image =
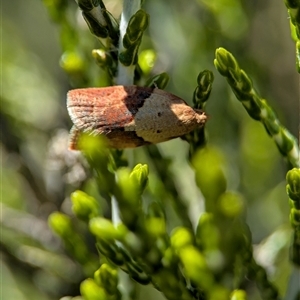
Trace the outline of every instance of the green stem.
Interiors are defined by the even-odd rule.
[[[300,72],[300,58],[299,54],[300,46],[300,17],[299,19],[300,11],[300,3],[299,1],[289,0],[284,0],[285,4],[288,9],[288,13],[290,17],[290,24],[292,37],[296,42],[296,67],[299,74]]]
[[[221,75],[227,78],[227,81],[236,97],[242,104],[250,116],[254,119],[262,122],[267,132],[273,139],[282,155],[286,157],[293,167],[300,167],[300,163],[299,159],[300,155],[297,140],[280,122],[272,108],[268,105],[267,101],[260,96],[255,89],[251,80],[244,70],[240,68],[238,63],[233,55],[224,48],[218,48],[216,51],[216,57],[214,61],[215,66]]]
[[[120,26],[120,31],[119,48],[118,53],[122,53],[125,49],[123,45],[123,39],[126,33],[126,32],[130,18],[140,9],[141,5],[141,1],[139,0],[124,0],[123,7],[123,11],[121,15]],[[119,62],[118,67],[118,73],[117,77],[116,82],[119,85],[131,85],[133,84],[134,74],[135,65],[126,66]]]

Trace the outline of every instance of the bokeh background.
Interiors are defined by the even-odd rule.
[[[252,232],[257,261],[266,268],[270,277],[284,295],[291,269],[288,259],[288,249],[291,232],[288,218],[289,210],[285,186],[285,175],[289,167],[260,123],[251,119],[231,92],[226,82],[213,67],[215,48],[224,47],[234,54],[243,69],[249,74],[261,96],[267,100],[277,113],[281,121],[294,135],[298,137],[298,75],[295,68],[294,43],[291,38],[287,11],[283,1],[210,0],[170,1],[144,1],[143,7],[150,15],[150,24],[143,39],[141,50],[153,48],[158,56],[152,73],[169,72],[170,81],[166,89],[191,103],[198,73],[204,69],[213,70],[215,77],[213,90],[205,110],[210,116],[207,128],[208,144],[221,154],[229,189],[242,193],[246,204],[246,219]],[[69,196],[75,189],[82,188],[93,194],[95,188],[92,181],[87,180],[88,173],[80,154],[67,151],[67,138],[71,123],[67,114],[65,103],[66,93],[69,89],[78,87],[76,78],[68,76],[61,67],[64,63],[61,28],[49,15],[50,0],[40,1],[4,0],[2,4],[1,105],[1,260],[2,289],[0,296],[2,300],[57,299],[66,295],[77,295],[79,283],[84,279],[83,270],[65,251],[59,239],[52,234],[47,224],[48,215],[56,210],[71,214]],[[170,159],[176,185],[188,206],[191,219],[195,224],[204,207],[202,197],[194,182],[194,173],[187,161],[188,144],[178,139],[159,145],[159,150]],[[99,86],[107,84],[107,80],[94,61],[90,50],[99,47],[96,38],[92,36],[82,18],[75,1],[69,0],[69,18],[73,19],[79,33],[79,45],[87,78],[83,86]],[[151,164],[142,149],[125,150],[131,166],[138,162]],[[118,19],[122,6],[122,1],[105,1],[109,11]],[[141,293],[144,299],[158,299],[158,293],[147,287]],[[252,299],[261,299],[255,293]],[[103,211],[108,209],[103,203]]]

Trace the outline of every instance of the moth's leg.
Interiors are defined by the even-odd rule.
[[[69,138],[69,142],[68,146],[69,150],[79,150],[77,146],[79,137],[81,133],[81,131],[76,128],[74,124],[70,131]]]

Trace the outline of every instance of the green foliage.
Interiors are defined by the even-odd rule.
[[[247,39],[255,12],[238,0],[193,1],[187,6],[184,2],[148,1],[131,0],[124,0],[124,6],[99,0],[55,1],[44,0],[44,5],[60,34],[61,54],[60,65],[68,77],[68,86],[77,87],[137,84],[164,89],[169,83],[171,92],[185,99],[197,109],[206,111],[209,117],[206,128],[198,129],[179,140],[137,149],[124,150],[108,149],[105,137],[84,135],[79,138],[81,153],[68,151],[66,131],[61,130],[48,139],[54,130],[67,124],[64,105],[58,109],[53,99],[59,99],[44,72],[33,75],[39,64],[33,57],[24,57],[16,40],[4,46],[4,70],[14,84],[3,93],[3,136],[1,142],[4,162],[1,223],[5,279],[14,283],[14,295],[4,284],[4,295],[20,299],[103,300],[135,299],[240,300],[281,299],[283,295],[298,294],[298,286],[286,283],[292,265],[299,267],[300,257],[299,151],[296,139],[284,125],[284,114],[275,115],[274,103],[265,101],[257,91],[271,99],[275,97],[264,74],[275,72],[272,65],[259,65],[259,53],[247,54],[251,47],[237,41]],[[297,62],[299,66],[299,11],[297,1],[285,1],[291,20],[292,34],[296,40]],[[233,52],[218,47],[215,53],[214,64],[221,77],[211,72],[214,50],[220,43]],[[283,173],[293,167],[286,175],[289,206],[285,198]],[[275,150],[267,135],[271,136],[279,150]],[[240,60],[251,76],[239,67]],[[221,75],[227,79],[228,87],[222,82]],[[30,81],[38,83],[30,90]],[[283,158],[287,158],[287,166],[283,168]],[[11,59],[18,68],[8,65]],[[289,236],[292,231],[293,236],[290,248]],[[282,87],[290,81],[279,81]],[[84,16],[79,22],[78,11]],[[120,19],[114,6],[119,7]],[[19,88],[20,95],[13,94]]]
[[[290,199],[290,220],[291,224],[294,228],[293,242],[292,242],[290,254],[291,255],[291,259],[295,264],[299,266],[300,260],[300,184],[299,186],[300,180],[300,170],[295,168],[288,172],[286,177],[287,183],[287,193]]]
[[[300,17],[299,19],[300,11],[300,5],[299,1],[287,0],[285,0],[285,4],[288,9],[288,12],[290,17],[292,36],[296,42],[296,67],[299,74],[300,72],[300,54],[299,56],[300,50]]]
[[[143,10],[139,10],[132,16],[128,23],[127,29],[122,41],[123,45],[126,50],[122,51],[119,55],[119,62],[126,66],[135,65],[138,60],[138,51],[141,41],[144,32],[148,25],[149,17]]]
[[[229,84],[238,100],[241,102],[251,117],[256,120],[260,120],[263,124],[268,134],[272,136],[280,152],[287,157],[292,165],[296,167],[300,167],[299,156],[300,156],[296,138],[291,135],[286,128],[283,127],[277,118],[275,113],[265,100],[260,97],[255,90],[249,77],[239,66],[233,55],[223,48],[216,49],[216,59],[213,61],[220,74],[226,77]]]

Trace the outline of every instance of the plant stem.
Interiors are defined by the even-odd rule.
[[[128,23],[131,17],[140,9],[141,5],[141,0],[124,0],[123,6],[123,10],[121,15],[120,26],[120,30],[119,49],[118,53],[120,53],[125,49],[123,45],[123,39],[127,29]],[[134,65],[126,66],[119,62],[118,67],[118,73],[116,81],[116,84],[121,85],[132,85],[133,83],[135,66]]]

